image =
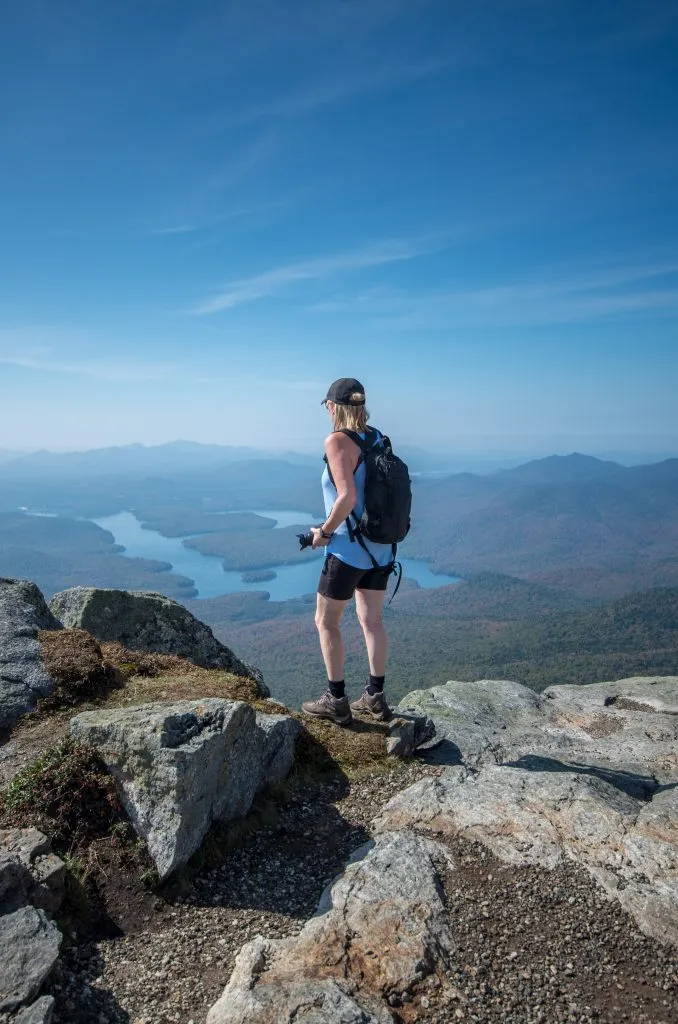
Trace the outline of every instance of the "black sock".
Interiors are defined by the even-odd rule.
[[[372,695],[383,692],[385,680],[385,676],[375,676],[370,674],[366,689],[367,689],[368,694]]]
[[[342,699],[345,695],[345,682],[343,679],[339,681],[328,681],[328,687],[333,697],[337,699]]]

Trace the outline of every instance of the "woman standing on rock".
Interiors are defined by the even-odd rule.
[[[366,448],[382,445],[382,433],[367,426],[369,416],[365,403],[365,389],[357,379],[343,377],[331,385],[323,402],[332,421],[333,431],[324,442],[326,466],[322,478],[326,518],[322,526],[312,529],[314,548],[328,548],[317,591],[316,623],[328,680],[327,690],[318,700],[305,702],[301,708],[307,715],[327,719],[344,726],[352,723],[352,711],[383,722],[392,716],[383,694],[387,656],[387,639],[383,623],[383,606],[388,579],[394,567],[394,548],[391,544],[377,543],[358,535],[349,525],[350,517],[359,522],[364,509],[366,472],[364,454]],[[354,596],[357,614],[366,642],[370,674],[363,695],[350,705],[345,693],[344,670],[344,646],[339,624],[346,606]]]

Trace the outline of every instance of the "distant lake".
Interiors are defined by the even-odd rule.
[[[222,568],[222,557],[205,555],[183,544],[181,538],[166,538],[156,531],[142,528],[141,522],[129,511],[95,520],[96,524],[112,533],[116,543],[125,548],[124,556],[151,559],[170,563],[173,572],[193,579],[200,598],[209,598],[240,592],[267,591],[273,601],[283,601],[297,598],[316,591],[323,553],[306,561],[292,565],[271,566],[277,575],[275,579],[256,583],[243,583],[240,571],[227,571]],[[404,575],[417,581],[422,588],[428,589],[460,582],[458,577],[433,573],[427,562],[402,557]],[[276,521],[276,528],[294,525],[309,525],[316,522],[317,518],[306,512],[247,510]]]
[[[247,513],[257,515],[264,518],[274,520],[275,524],[273,528],[278,529],[294,525],[307,526],[313,525],[317,522],[318,516],[314,517],[309,513],[295,511],[279,510],[273,510],[269,511],[261,510],[247,510]],[[226,512],[218,512],[206,513],[207,515],[222,516],[235,514],[242,515],[242,511],[230,511]]]

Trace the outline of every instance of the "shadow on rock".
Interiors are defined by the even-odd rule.
[[[451,766],[460,766],[465,763],[463,757],[460,747],[448,738],[443,738],[437,745],[417,752],[417,756],[427,763]]]
[[[549,757],[537,755],[524,755],[515,761],[504,762],[503,766],[538,772],[563,772],[588,775],[596,777],[635,798],[648,801],[661,789],[672,788],[673,784],[660,787],[655,778],[649,775],[644,775],[630,771],[574,762],[565,762]]]

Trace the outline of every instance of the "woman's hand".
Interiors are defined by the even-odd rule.
[[[311,527],[311,532],[313,536],[312,548],[315,549],[327,546],[331,538],[323,536],[321,528],[315,527]]]

